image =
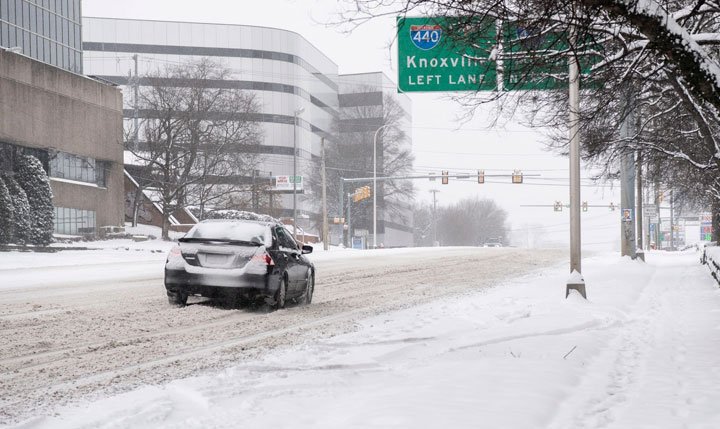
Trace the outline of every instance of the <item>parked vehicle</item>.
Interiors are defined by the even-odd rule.
[[[165,267],[165,285],[169,302],[176,305],[185,306],[189,295],[198,295],[206,297],[245,300],[249,302],[264,301],[276,309],[283,308],[289,299],[309,305],[314,291],[315,267],[304,255],[312,252],[313,248],[307,245],[300,246],[285,227],[280,223],[243,220],[206,220],[193,227],[169,253]]]
[[[499,238],[489,238],[488,241],[483,244],[483,247],[503,247],[502,243]]]

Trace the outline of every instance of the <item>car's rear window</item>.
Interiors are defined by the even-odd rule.
[[[270,247],[272,240],[270,229],[265,225],[249,222],[210,222],[208,223],[201,223],[192,228],[184,238],[197,239],[237,241],[242,241],[260,243]]]

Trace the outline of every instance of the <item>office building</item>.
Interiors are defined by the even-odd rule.
[[[297,173],[306,179],[316,172],[322,138],[330,145],[338,138],[336,131],[340,113],[343,88],[349,94],[355,81],[364,88],[382,79],[388,91],[388,80],[380,74],[369,74],[350,78],[345,85],[343,76],[338,76],[338,65],[299,34],[281,29],[238,25],[84,17],[83,22],[83,56],[85,73],[121,86],[125,95],[124,116],[129,129],[134,113],[132,83],[144,84],[142,76],[169,66],[179,65],[204,57],[211,57],[233,72],[232,80],[221,82],[210,82],[203,85],[228,85],[252,93],[259,103],[261,111],[253,118],[262,125],[263,139],[259,149],[262,156],[259,172],[261,176],[287,176],[293,174],[293,146],[297,145]],[[317,233],[315,221],[319,218],[320,206],[319,195],[312,195],[306,185],[305,193],[297,199],[298,226]],[[273,196],[275,216],[288,219],[293,216],[292,194],[278,193]],[[410,239],[400,240],[390,234],[385,245],[412,245],[412,234],[408,232]],[[140,79],[134,80],[136,65]],[[402,95],[403,102],[409,106],[409,100]]]
[[[41,62],[52,65],[76,73],[82,73],[81,6],[81,0],[0,0],[0,46],[5,47]]]
[[[6,157],[18,149],[40,159],[50,179],[55,210],[55,233],[95,235],[99,226],[119,226],[123,224],[123,207],[122,95],[118,88],[82,76],[81,25],[81,0],[0,0],[0,55],[0,149]],[[13,174],[11,162],[1,162],[2,174]]]

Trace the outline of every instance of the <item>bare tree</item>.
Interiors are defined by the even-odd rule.
[[[720,77],[720,4],[713,0],[574,0],[566,2],[543,0],[514,1],[484,0],[469,2],[449,0],[410,0],[388,1],[356,0],[346,16],[355,25],[380,14],[390,14],[451,17],[443,35],[456,44],[473,48],[466,56],[495,60],[506,89],[524,89],[520,91],[477,92],[455,97],[472,113],[477,105],[498,100],[498,118],[523,118],[528,124],[558,130],[548,136],[551,146],[564,153],[567,149],[568,93],[558,83],[567,82],[567,57],[581,64],[586,89],[582,98],[581,127],[585,159],[604,166],[604,178],[616,177],[618,156],[640,152],[651,163],[671,165],[662,181],[671,183],[670,172],[676,177],[694,177],[705,192],[690,193],[703,201],[706,195],[711,201],[720,201]],[[478,43],[493,23],[499,30],[497,43],[486,46]],[[637,119],[630,136],[620,136],[621,125],[631,115]],[[558,91],[530,91],[538,81],[551,83]]]
[[[137,147],[130,148],[136,162],[143,166],[139,180],[143,186],[157,188],[163,210],[163,238],[168,238],[169,218],[177,209],[191,205],[200,205],[202,214],[206,205],[229,200],[230,195],[248,190],[244,180],[255,169],[259,159],[255,146],[260,143],[260,130],[253,116],[259,109],[253,96],[229,85],[220,83],[231,78],[231,71],[211,59],[204,58],[177,66],[173,66],[151,73],[140,81],[145,83],[140,94],[140,105],[144,119],[140,128],[145,141]]]
[[[421,203],[416,206],[413,213],[413,230],[414,246],[433,246],[433,240],[432,232],[433,224],[433,208],[430,203],[424,202],[426,203]]]
[[[507,213],[492,200],[488,199],[480,199],[476,197],[464,199],[455,204],[440,209],[438,215],[438,240],[444,245],[465,245],[474,246],[481,245],[491,240],[498,240],[503,243],[507,243]]]
[[[412,169],[413,157],[403,122],[405,114],[400,103],[391,95],[383,94],[382,105],[370,103],[361,103],[357,106],[343,108],[340,116],[334,125],[335,140],[326,144],[327,183],[328,212],[332,214],[340,212],[340,191],[342,187],[345,194],[352,193],[355,188],[370,184],[363,183],[341,186],[341,178],[373,177],[373,146],[375,133],[377,132],[377,177],[410,175]],[[394,179],[378,182],[378,206],[392,217],[403,219],[415,190],[409,180]],[[351,205],[353,225],[371,230],[372,218],[372,198]],[[321,179],[318,159],[318,167],[308,181],[314,195],[321,195]]]

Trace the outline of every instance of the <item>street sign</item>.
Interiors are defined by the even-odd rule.
[[[550,90],[566,88],[568,78],[568,66],[566,52],[569,47],[565,32],[556,33],[536,30],[521,23],[508,23],[502,26],[502,44],[506,49],[501,52],[498,48],[497,25],[494,20],[444,17],[397,17],[398,70],[398,92],[474,91],[495,91],[498,87],[498,76],[503,76],[503,90]],[[600,59],[598,55],[585,54],[578,57],[581,75],[590,75],[591,67]],[[474,38],[471,42],[453,40],[452,34],[465,34],[464,28],[469,26]],[[600,51],[596,44],[588,42],[593,48],[587,51],[596,53]],[[502,58],[502,68],[498,62]]]
[[[298,192],[303,191],[303,176],[292,176],[284,175],[282,176],[275,176],[274,181],[275,186],[274,187],[274,191],[293,191],[294,187],[293,184],[296,183],[295,188]]]
[[[653,205],[647,205],[643,207],[644,213],[645,215],[649,217],[653,217],[657,216],[657,206]]]
[[[460,91],[491,91],[496,89],[496,63],[491,57],[496,38],[496,30],[494,20],[478,20],[475,25],[481,26],[479,31],[484,35],[472,46],[458,46],[447,34],[447,30],[460,23],[451,18],[441,17],[430,18],[412,17],[397,17],[398,60],[398,89],[402,92]]]
[[[352,249],[364,249],[365,238],[363,237],[357,236],[353,236],[352,239]]]
[[[701,227],[700,230],[701,237],[701,241],[712,241],[712,213],[702,213],[700,216]]]
[[[356,228],[354,231],[355,235],[358,236],[363,237],[367,237],[369,234],[369,230]]]

